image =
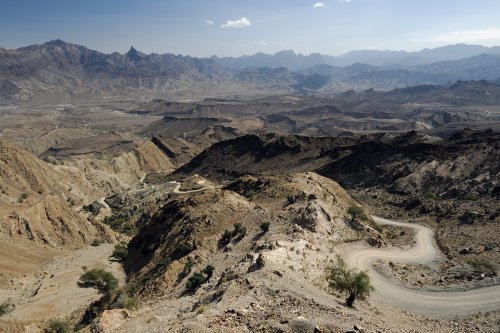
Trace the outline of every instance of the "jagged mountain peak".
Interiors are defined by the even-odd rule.
[[[138,61],[142,59],[142,58],[146,55],[138,51],[132,46],[131,46],[129,50],[126,54],[127,58],[130,60],[134,61]]]

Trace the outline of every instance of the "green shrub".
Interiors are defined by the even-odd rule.
[[[136,310],[138,307],[139,306],[137,298],[133,297],[126,297],[124,302],[123,303],[124,308],[128,310]]]
[[[364,221],[368,220],[368,218],[365,213],[363,209],[363,208],[355,206],[350,206],[347,211],[347,213],[351,215],[352,221],[353,221],[357,218],[358,218]]]
[[[346,303],[350,308],[357,298],[362,299],[368,296],[374,288],[370,283],[370,278],[365,270],[360,272],[354,269],[349,269],[343,260],[338,256],[336,265],[328,269],[329,273],[327,279],[329,283],[329,287],[343,294],[347,295]]]
[[[188,258],[184,265],[183,272],[185,274],[189,274],[191,272],[192,268],[194,265],[194,261],[190,258]]]
[[[48,323],[47,328],[43,331],[46,333],[68,333],[71,331],[70,324],[68,321],[57,319],[51,319]]]
[[[185,242],[178,245],[177,246],[172,253],[172,259],[177,260],[185,256],[194,250],[194,246],[192,242]]]
[[[28,198],[28,194],[24,192],[24,194],[23,192],[20,196],[20,198],[24,200]]]
[[[116,289],[118,285],[118,280],[113,274],[102,269],[91,269],[82,274],[78,283],[82,287],[92,287],[96,288],[103,293],[107,293]]]
[[[196,291],[203,284],[207,282],[212,276],[215,269],[213,265],[207,265],[202,271],[196,272],[188,279],[186,286],[187,291],[192,292]]]
[[[161,268],[165,268],[169,266],[170,265],[172,261],[170,257],[171,256],[163,256],[165,257],[161,257],[158,262],[158,266]]]
[[[261,231],[264,232],[264,233],[269,231],[270,226],[270,222],[269,221],[265,221],[261,223],[260,226]]]
[[[123,243],[120,243],[115,245],[112,255],[112,257],[120,261],[125,259],[125,258],[128,254],[128,250],[127,245]]]
[[[429,200],[439,200],[441,199],[438,195],[433,192],[430,191],[425,193],[424,197]]]
[[[242,227],[239,227],[236,235],[236,239],[239,240],[243,239],[246,235],[246,227],[244,226],[240,226]]]
[[[195,272],[188,280],[186,285],[186,289],[191,292],[193,292],[197,290],[202,284],[206,282],[206,278],[203,272]]]
[[[220,241],[219,239],[219,243],[223,246],[224,246],[230,243],[233,237],[233,233],[226,229],[222,235]]]
[[[208,265],[203,269],[203,273],[206,274],[207,278],[208,281],[212,276],[215,269],[216,268],[212,265]]]
[[[105,217],[103,222],[109,226],[115,231],[125,234],[129,236],[133,236],[137,234],[137,229],[131,222],[128,216],[126,215],[114,215],[110,216]]]
[[[492,263],[489,262],[484,260],[471,260],[467,261],[467,265],[468,264],[476,270],[480,272],[485,273],[492,276],[497,276],[496,270],[495,269]]]
[[[463,224],[467,224],[471,225],[474,224],[475,220],[477,216],[475,213],[469,212],[468,211],[464,213],[459,217],[459,221]]]

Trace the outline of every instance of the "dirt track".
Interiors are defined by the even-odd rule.
[[[496,310],[500,309],[500,286],[493,286],[470,290],[460,291],[433,292],[407,288],[396,283],[379,274],[371,265],[377,259],[389,260],[404,263],[410,262],[425,263],[438,258],[440,254],[434,241],[434,234],[432,230],[424,226],[393,221],[377,217],[373,217],[376,223],[408,227],[416,229],[416,245],[410,249],[404,250],[396,248],[376,249],[364,247],[355,249],[345,253],[344,257],[348,265],[364,270],[368,270],[375,288],[374,296],[387,303],[410,311],[435,317],[470,314],[475,312]]]

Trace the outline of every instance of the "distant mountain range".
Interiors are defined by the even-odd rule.
[[[308,55],[296,54],[293,50],[282,51],[272,55],[261,53],[249,56],[244,56],[235,58],[229,57],[225,57],[219,58],[214,56],[210,58],[224,67],[238,69],[242,69],[248,67],[268,67],[272,68],[285,67],[294,71],[304,69],[308,67],[324,64],[328,65],[345,67],[358,63],[380,67],[410,67],[429,64],[436,62],[458,60],[483,54],[500,54],[500,46],[490,47],[486,47],[478,45],[457,44],[431,49],[425,49],[416,52],[396,51],[363,50],[353,51],[337,57],[315,53]]]
[[[500,83],[500,47],[487,47],[468,45],[454,45],[411,53],[400,51],[355,51],[339,57],[333,57],[314,54],[307,56],[296,54],[292,51],[285,51],[272,55],[259,54],[237,58],[198,58],[168,54],[144,54],[132,48],[125,54],[116,53],[106,54],[78,45],[56,40],[39,45],[34,45],[13,50],[0,49],[0,103],[27,102],[39,99],[65,101],[76,99],[96,98],[168,96],[175,93],[184,92],[193,95],[200,93],[210,94],[214,92],[235,94],[254,91],[323,93],[327,94],[366,89],[387,90],[422,85],[450,85],[459,80],[487,80]]]

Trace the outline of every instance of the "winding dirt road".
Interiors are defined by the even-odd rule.
[[[414,228],[416,232],[416,243],[414,247],[405,250],[397,248],[377,249],[364,247],[355,249],[345,253],[344,258],[349,266],[368,271],[375,289],[374,296],[382,301],[407,310],[413,312],[435,317],[462,315],[484,311],[500,310],[500,285],[486,287],[464,291],[429,291],[406,288],[381,275],[373,268],[372,263],[376,260],[381,259],[404,263],[425,263],[436,259],[440,254],[434,240],[434,234],[432,230],[424,226],[393,221],[377,217],[373,217],[376,223]]]
[[[172,193],[183,194],[194,193],[204,191],[208,189],[213,189],[222,188],[222,186],[210,186],[198,189],[192,190],[182,191],[180,190],[181,184],[181,183],[176,181],[172,181],[168,183],[175,184],[176,184],[176,186],[172,192]]]

